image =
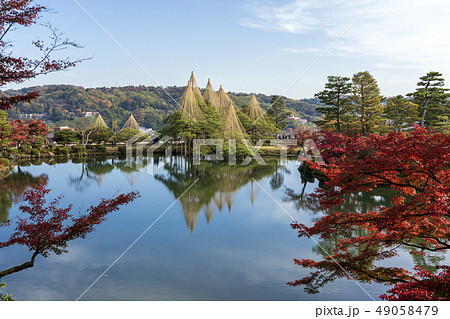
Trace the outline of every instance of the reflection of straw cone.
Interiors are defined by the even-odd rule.
[[[237,190],[234,191],[225,193],[225,196],[228,208],[230,213],[231,213],[231,210],[237,195]]]
[[[255,187],[253,179],[252,179],[250,184],[248,185],[247,186],[248,191],[251,201],[252,206],[253,206],[260,189],[259,187]]]
[[[201,208],[198,207],[198,203],[195,197],[190,194],[187,194],[179,199],[183,210],[186,223],[189,230],[190,230],[192,234],[194,230],[198,219]]]
[[[101,175],[100,177],[96,179],[98,184],[99,188],[101,187],[104,179],[104,175]]]
[[[130,172],[130,173],[125,175],[126,178],[130,184],[131,187],[133,187],[138,177],[138,174],[134,172]]]
[[[224,200],[221,192],[220,191],[216,193],[214,197],[214,201],[216,204],[220,212],[221,212],[224,206]]]
[[[209,225],[213,215],[216,209],[216,206],[213,200],[206,205],[205,206],[204,210],[205,216],[207,220],[208,225]]]

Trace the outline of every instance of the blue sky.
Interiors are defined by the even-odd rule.
[[[70,38],[83,45],[82,49],[72,49],[58,53],[74,57],[93,57],[69,71],[42,76],[12,88],[46,84],[73,84],[85,87],[139,85],[156,86],[185,85],[193,69],[200,87],[204,87],[209,76],[216,90],[221,83],[226,91],[280,94],[295,98],[306,98],[323,89],[328,75],[352,76],[356,72],[367,70],[376,78],[384,95],[405,94],[414,90],[419,77],[432,70],[439,71],[450,77],[450,3],[446,0],[378,0],[320,0],[261,1],[239,0],[230,1],[168,0],[163,1],[147,0],[119,0],[98,1],[77,0],[103,27],[113,37],[136,59],[148,73],[144,72],[73,0],[44,1],[39,2],[53,9],[54,13],[44,15],[40,22],[50,21]],[[37,37],[46,39],[45,29],[35,26],[11,33],[17,53],[32,54],[27,43]],[[310,68],[311,64],[343,33],[342,38]],[[294,83],[308,69],[304,76]]]

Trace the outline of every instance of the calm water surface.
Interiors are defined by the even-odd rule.
[[[86,162],[68,161],[64,163],[25,163],[15,170],[10,177],[1,182],[0,219],[17,216],[20,196],[24,189],[43,177],[51,190],[51,196],[64,195],[63,204],[74,203],[73,215],[84,211],[103,197],[107,198],[119,193],[138,190],[143,196],[131,204],[110,215],[106,221],[84,239],[72,240],[67,254],[45,258],[38,256],[34,267],[3,278],[8,286],[6,292],[11,293],[16,300],[75,300],[130,246],[163,212],[167,211],[155,225],[83,296],[82,300],[371,300],[359,285],[375,298],[386,291],[386,287],[378,284],[362,284],[347,280],[339,280],[326,286],[316,295],[307,295],[301,287],[288,287],[286,283],[307,275],[309,271],[295,265],[292,258],[305,258],[320,259],[323,253],[312,239],[299,238],[290,226],[291,219],[265,191],[277,201],[297,220],[309,225],[324,215],[319,204],[305,195],[317,188],[317,182],[303,183],[294,161],[289,161],[283,165],[276,160],[267,161],[267,166],[235,166],[206,162],[199,166],[192,166],[181,158],[172,158],[170,163],[158,169],[152,159],[142,165],[154,167],[153,176],[130,168],[123,159],[90,160]],[[2,270],[29,260],[31,254],[25,247],[16,246],[0,249],[0,266]],[[387,203],[389,195],[381,194],[357,194],[348,201],[352,209],[368,209]],[[411,257],[405,256],[390,263],[409,267],[414,266]],[[12,229],[3,226],[0,230],[0,241],[7,240]],[[196,183],[177,202],[176,199],[197,179]],[[432,263],[429,259],[415,262]],[[446,256],[435,256],[442,261]],[[320,242],[326,248],[327,242]]]

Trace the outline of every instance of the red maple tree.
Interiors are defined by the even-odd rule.
[[[310,276],[288,283],[293,286],[306,285],[306,290],[315,293],[328,281],[338,278],[351,278],[366,282],[376,282],[396,285],[390,292],[393,296],[383,295],[384,299],[404,298],[409,299],[426,295],[428,300],[450,299],[449,278],[448,268],[444,267],[438,275],[434,275],[417,268],[415,273],[399,267],[384,267],[380,261],[397,256],[400,247],[410,250],[412,254],[424,254],[445,251],[450,248],[450,136],[416,127],[414,131],[406,133],[391,133],[384,136],[372,135],[368,137],[351,139],[340,135],[332,141],[339,147],[338,151],[328,149],[327,165],[310,162],[311,167],[320,171],[328,178],[324,188],[317,190],[313,196],[318,197],[324,208],[329,209],[329,213],[310,227],[297,223],[292,224],[300,236],[310,237],[316,235],[323,239],[334,239],[331,254],[320,261],[294,259],[295,263],[304,267],[316,269]],[[367,212],[359,211],[335,211],[343,201],[347,194],[370,191],[376,188],[390,188],[396,192],[390,207],[381,207]],[[440,282],[439,287],[434,284]]]
[[[83,238],[89,233],[95,231],[95,226],[103,222],[108,214],[118,210],[121,205],[126,205],[140,196],[136,191],[127,194],[123,194],[111,199],[101,199],[99,204],[95,206],[91,206],[84,214],[78,217],[73,217],[70,213],[73,205],[63,208],[59,207],[62,196],[57,197],[47,205],[45,197],[51,190],[45,187],[45,183],[42,179],[40,182],[24,192],[24,199],[29,204],[20,206],[21,215],[19,216],[17,225],[9,240],[0,243],[0,248],[6,247],[17,244],[27,246],[29,250],[33,252],[31,260],[21,265],[10,268],[0,272],[0,278],[27,268],[33,267],[35,259],[39,254],[46,257],[52,252],[59,254],[67,252],[67,248],[68,242],[77,238]]]
[[[45,74],[66,69],[75,65],[79,60],[73,61],[69,59],[52,59],[52,53],[56,51],[69,47],[79,47],[76,43],[62,38],[62,34],[50,25],[46,25],[50,31],[50,42],[47,46],[42,40],[33,41],[32,44],[40,53],[39,57],[35,58],[19,57],[15,57],[11,51],[12,46],[12,42],[7,39],[7,35],[11,33],[16,27],[28,27],[36,23],[44,9],[46,7],[36,4],[34,0],[2,0],[0,8],[0,88],[11,83],[22,83],[39,75]],[[0,89],[0,109],[9,109],[21,102],[29,102],[38,97],[38,92],[34,91],[26,94],[11,96],[3,95]]]
[[[36,137],[46,137],[48,133],[48,127],[44,122],[40,120],[36,121],[33,119],[32,118],[28,124],[27,123],[28,129],[28,133],[31,137],[35,138]]]
[[[20,146],[22,144],[28,144],[32,141],[31,140],[28,130],[28,127],[24,120],[19,119],[14,121],[9,122],[10,128],[11,126],[10,133],[11,131],[9,138],[12,144]]]

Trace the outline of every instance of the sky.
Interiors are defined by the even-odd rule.
[[[329,75],[350,76],[361,71],[369,71],[378,82],[382,95],[389,96],[413,92],[420,77],[431,71],[440,71],[446,78],[450,75],[450,2],[446,0],[346,0],[308,0],[256,1],[246,0],[216,1],[184,0],[101,0],[43,0],[38,2],[53,10],[41,16],[40,23],[48,22],[84,47],[57,52],[57,57],[90,58],[69,71],[54,73],[5,88],[17,88],[48,84],[71,84],[86,87],[104,87],[134,85],[159,86],[185,86],[192,70],[200,87],[205,87],[208,77],[217,90],[221,83],[226,91],[285,95],[292,98],[310,98],[323,89]],[[16,30],[9,35],[17,55],[35,56],[30,41],[37,39],[48,40],[48,32],[43,26],[37,25],[29,28]]]

